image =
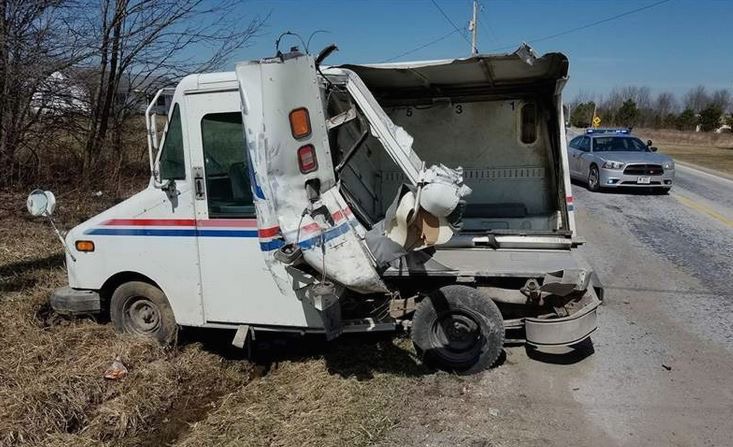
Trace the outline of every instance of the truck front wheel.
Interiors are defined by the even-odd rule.
[[[158,288],[148,283],[137,281],[132,281],[120,285],[113,294],[110,303],[110,318],[116,330],[123,333],[131,333],[151,337],[163,344],[172,344],[175,340],[178,329],[173,312],[164,293]]]
[[[418,304],[413,318],[412,329],[412,339],[418,353],[426,363],[451,371],[463,374],[472,374],[491,367],[497,360],[503,347],[504,335],[503,318],[495,303],[472,287],[457,285],[449,285],[441,288],[430,294]]]

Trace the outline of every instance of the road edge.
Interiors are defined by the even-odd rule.
[[[675,159],[675,163],[680,166],[690,169],[699,171],[706,174],[715,176],[726,180],[733,181],[733,175],[720,171],[687,162],[679,161]]]

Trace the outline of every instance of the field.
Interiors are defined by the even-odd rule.
[[[733,134],[720,134],[685,132],[670,130],[634,129],[636,133],[644,140],[651,139],[660,151],[670,155],[676,160],[731,174],[733,174]]]
[[[401,338],[346,338],[328,345],[318,339],[266,339],[253,362],[246,359],[243,352],[229,346],[232,334],[186,331],[176,347],[164,349],[143,339],[115,334],[109,323],[87,319],[70,320],[54,315],[46,302],[50,291],[66,282],[61,248],[46,221],[25,216],[25,195],[19,192],[0,191],[0,344],[0,446],[31,445],[108,445],[137,446],[180,445],[314,446],[365,445],[378,441],[398,420],[400,403],[427,371],[415,361],[409,341]],[[57,222],[67,228],[120,200],[108,192],[94,193],[76,191],[58,196]],[[130,374],[117,382],[104,379],[102,375],[118,355]],[[128,185],[127,195],[140,185]]]

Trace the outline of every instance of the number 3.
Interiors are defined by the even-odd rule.
[[[462,106],[463,105],[459,104],[455,106],[455,113],[457,114],[461,114],[462,112]]]

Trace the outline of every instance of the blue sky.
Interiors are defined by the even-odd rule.
[[[700,83],[710,90],[721,88],[733,89],[733,1],[705,1],[671,0],[660,5],[605,23],[533,44],[538,53],[560,51],[569,56],[571,80],[565,93],[571,99],[579,90],[603,94],[616,86],[632,85],[649,86],[656,92],[669,90],[679,96]],[[328,43],[335,42],[341,50],[329,59],[330,63],[352,62],[357,63],[381,62],[446,35],[454,29],[430,0],[375,0],[367,1],[345,0],[249,0],[240,7],[242,16],[271,14],[267,28],[250,46],[237,52],[228,68],[237,60],[260,58],[274,53],[274,41],[281,31],[294,31],[306,38],[315,30],[329,31],[313,38],[310,51],[315,52]],[[517,0],[483,0],[479,28],[478,48],[482,53],[515,47],[523,40],[529,41],[581,26],[653,3],[659,0],[587,0],[583,1]],[[457,32],[447,38],[398,60],[436,59],[467,56],[471,45]],[[471,0],[435,0],[459,28],[465,29],[471,13]],[[295,40],[286,40],[283,46],[295,45]]]

